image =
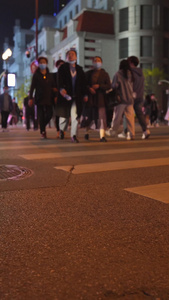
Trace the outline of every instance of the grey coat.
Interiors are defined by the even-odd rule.
[[[133,90],[133,85],[132,80],[131,73],[129,70],[128,75],[128,79],[125,78],[122,71],[120,69],[115,75],[113,79],[112,86],[112,88],[118,88],[121,100],[121,104],[126,104],[130,105],[134,103]]]

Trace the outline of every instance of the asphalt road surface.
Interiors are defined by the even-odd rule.
[[[27,133],[24,127],[10,128],[9,132],[0,132],[0,293],[0,300],[109,300],[114,299],[133,300],[169,300],[169,127],[164,125],[157,128],[152,128],[149,140],[141,140],[141,129],[137,127],[136,141],[128,141],[108,137],[108,143],[99,143],[99,132],[91,131],[89,142],[84,140],[84,130],[79,131],[80,144],[71,144],[68,132],[64,140],[57,140],[55,128],[47,128],[48,140],[40,140],[39,132],[31,130]]]

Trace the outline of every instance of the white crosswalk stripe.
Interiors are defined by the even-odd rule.
[[[158,147],[150,147],[144,148],[146,147],[138,148],[132,148],[116,149],[100,150],[96,150],[96,149],[88,151],[89,150],[81,151],[62,152],[56,153],[58,152],[41,153],[35,154],[30,154],[20,155],[20,157],[21,157],[28,160],[50,159],[56,158],[75,157],[80,157],[85,156],[85,157],[89,156],[106,155],[120,154],[131,153],[135,153],[150,152],[163,151],[167,151],[169,150],[169,146],[165,146],[161,147],[160,146]]]
[[[76,174],[92,173],[96,172],[111,171],[128,169],[132,169],[148,167],[162,166],[169,165],[169,157],[167,158],[148,159],[142,160],[138,160],[126,161],[101,163],[87,164],[77,165],[73,167],[71,166],[58,166],[54,168],[59,169],[67,171],[70,171],[71,169],[71,173]]]
[[[129,188],[125,189],[126,191],[134,193],[140,195],[145,196],[149,198],[163,202],[168,204],[169,202],[169,183],[164,183],[160,184],[156,184],[154,185],[142,186],[133,188]]]

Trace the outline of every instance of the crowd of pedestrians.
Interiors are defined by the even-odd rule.
[[[57,73],[50,73],[48,67],[48,58],[40,56],[38,60],[38,67],[33,75],[30,90],[27,96],[23,100],[26,130],[29,131],[31,127],[30,123],[32,119],[34,131],[40,128],[41,139],[47,139],[47,132],[46,128],[53,116],[57,134],[57,138],[64,139],[67,128],[70,124],[70,138],[72,143],[78,143],[78,127],[85,128],[85,132],[84,139],[89,140],[91,128],[99,130],[100,142],[107,142],[106,135],[114,137],[115,136],[129,140],[135,140],[135,114],[142,129],[142,139],[146,139],[150,136],[150,132],[149,128],[153,125],[158,124],[158,108],[157,101],[154,94],[147,95],[144,103],[144,78],[142,70],[139,66],[139,60],[135,55],[121,61],[117,72],[111,81],[108,73],[104,70],[103,65],[102,58],[98,56],[93,57],[93,67],[85,73],[82,67],[77,64],[77,54],[75,49],[71,49],[67,52],[66,61],[60,60],[56,61]],[[17,108],[14,100],[13,103],[11,97],[8,92],[8,87],[4,87],[4,92],[0,97],[0,105],[2,130],[6,132],[10,116],[14,119],[16,125],[16,113]],[[119,103],[113,107],[109,107],[108,90],[114,90],[118,91]],[[120,134],[118,131],[121,124],[123,124],[123,130]]]

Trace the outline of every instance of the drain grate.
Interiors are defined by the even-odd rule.
[[[9,180],[18,180],[23,179],[29,177],[33,174],[33,171],[24,167],[13,165],[0,165],[0,181]]]

